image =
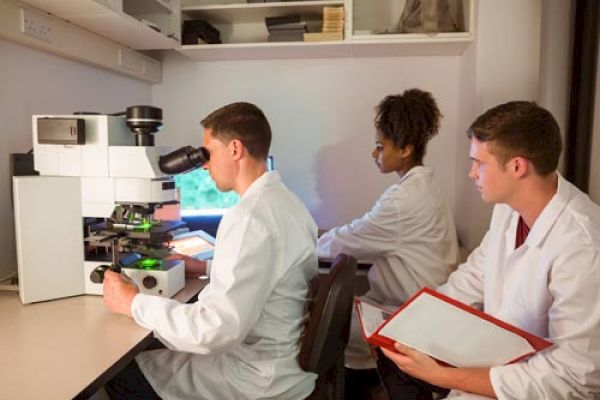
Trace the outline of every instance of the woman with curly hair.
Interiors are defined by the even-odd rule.
[[[320,237],[318,244],[318,255],[323,258],[331,258],[342,252],[373,264],[368,274],[369,290],[364,297],[370,302],[395,308],[424,286],[435,288],[445,282],[458,261],[458,247],[452,213],[443,192],[433,179],[433,171],[422,164],[429,140],[438,133],[441,114],[434,99],[430,93],[416,89],[410,89],[399,95],[386,96],[376,108],[375,127],[375,145],[372,156],[381,174],[396,173],[399,179],[383,193],[369,212],[348,224],[332,229]],[[355,384],[365,377],[375,377],[376,362],[367,343],[363,339],[359,324],[353,316],[350,339],[345,356],[349,385]],[[368,398],[368,393],[361,393],[361,388],[347,388],[346,395],[358,398]]]

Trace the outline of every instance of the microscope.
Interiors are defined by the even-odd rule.
[[[102,294],[103,273],[108,269],[122,273],[135,283],[142,293],[171,297],[185,286],[184,261],[168,259],[169,243],[175,233],[186,227],[184,222],[155,219],[155,211],[162,207],[178,203],[173,175],[201,167],[209,158],[208,152],[203,148],[196,149],[189,146],[174,151],[168,146],[154,146],[154,135],[162,126],[162,109],[149,106],[132,106],[122,113],[114,114],[78,113],[71,115],[33,115],[33,164],[39,176],[13,176],[13,194],[20,298],[24,304],[83,294]]]

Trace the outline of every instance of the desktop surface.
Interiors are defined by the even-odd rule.
[[[129,317],[113,313],[107,309],[101,296],[86,295],[25,305],[21,304],[17,292],[0,292],[0,395],[1,399],[62,399],[90,396],[128,363],[153,340],[151,331],[139,326]],[[208,282],[195,279],[186,281],[186,287],[173,298],[185,303],[199,292]]]

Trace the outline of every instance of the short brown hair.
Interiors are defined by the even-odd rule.
[[[211,129],[214,137],[226,142],[236,139],[241,141],[247,149],[250,155],[257,159],[265,159],[268,157],[271,141],[271,129],[269,123],[264,114],[258,107],[253,104],[244,102],[237,102],[222,107],[214,111],[202,120],[201,123],[204,128]]]
[[[476,119],[467,131],[468,138],[475,137],[478,141],[491,143],[491,151],[503,165],[514,157],[522,157],[528,159],[533,165],[536,172],[541,176],[545,176],[553,172],[557,169],[559,159],[562,149],[562,141],[558,124],[550,112],[533,102],[523,101],[513,101],[495,107],[487,111]]]
[[[391,95],[384,98],[376,108],[375,127],[385,138],[392,140],[395,146],[402,149],[409,145],[413,145],[413,161],[421,164],[425,155],[428,141],[438,133],[441,115],[437,105],[431,93],[416,89],[410,89],[399,95]]]

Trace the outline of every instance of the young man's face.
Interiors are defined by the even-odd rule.
[[[209,161],[204,164],[203,168],[208,171],[211,177],[215,182],[219,191],[226,192],[232,190],[234,187],[234,165],[229,146],[213,136],[212,129],[208,128],[204,130],[203,142],[203,146],[209,151],[210,155]]]
[[[513,190],[513,179],[507,168],[497,160],[496,156],[490,152],[490,142],[480,142],[474,136],[471,140],[470,153],[470,157],[472,161],[469,177],[474,179],[476,187],[481,194],[483,201],[490,203],[509,203]]]
[[[407,161],[402,155],[403,153],[402,149],[396,147],[393,141],[385,137],[378,131],[375,136],[375,147],[372,152],[372,156],[378,168],[381,173],[387,173],[400,170],[406,167]]]

